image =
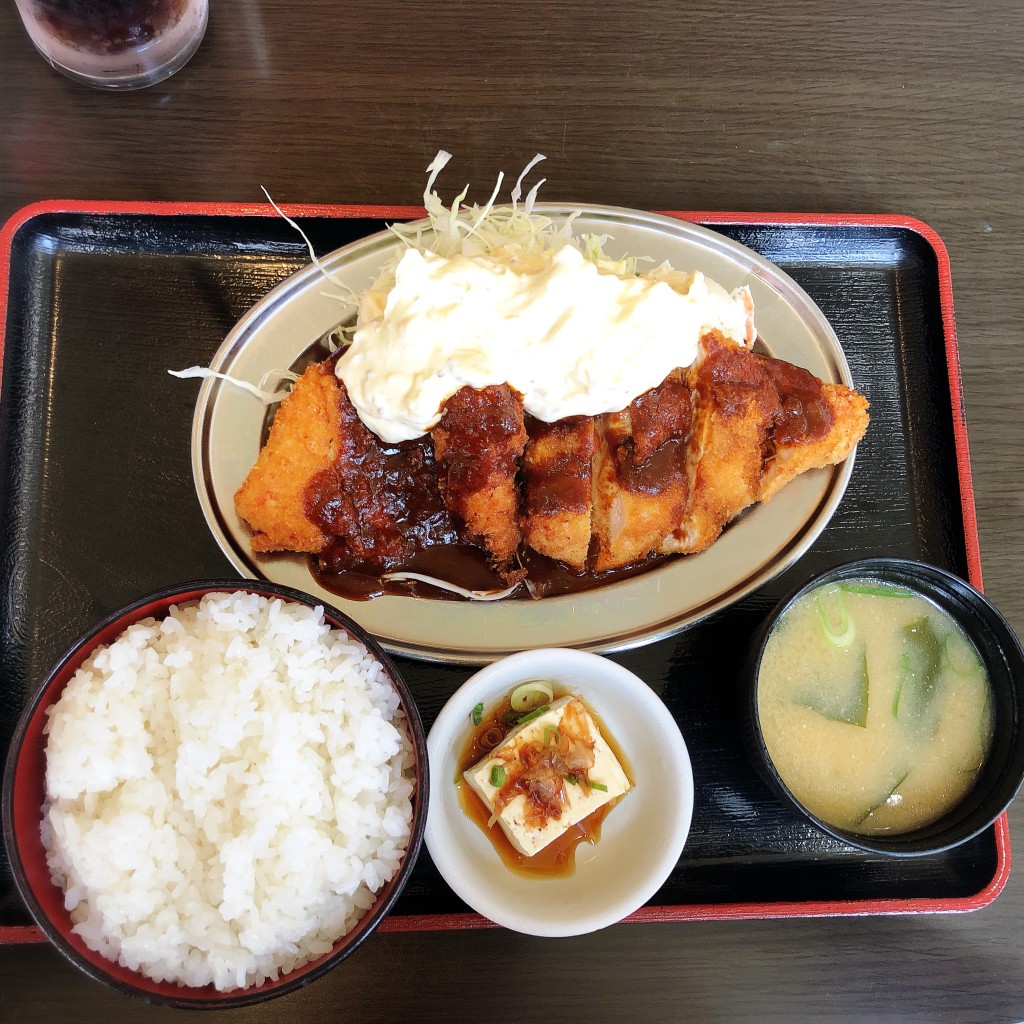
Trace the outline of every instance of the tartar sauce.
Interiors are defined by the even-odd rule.
[[[337,370],[362,421],[388,444],[421,437],[438,422],[444,402],[466,384],[477,389],[505,382],[522,395],[526,412],[548,423],[577,414],[590,416],[621,410],[635,398],[661,383],[673,369],[689,366],[697,355],[700,336],[714,328],[742,345],[753,341],[752,301],[746,287],[731,294],[700,273],[686,274],[665,266],[641,275],[622,275],[597,266],[568,243],[542,261],[507,261],[488,256],[440,256],[410,248],[401,258],[382,314],[359,323],[351,345],[339,360]]]

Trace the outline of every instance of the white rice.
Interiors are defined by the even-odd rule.
[[[53,880],[62,887],[77,932],[91,949],[153,979],[228,990],[261,984],[323,954],[364,915],[382,886],[395,875],[408,845],[412,815],[412,747],[396,693],[378,663],[359,642],[325,624],[321,610],[250,594],[208,594],[197,604],[173,608],[163,621],[142,621],[90,657],[49,711],[46,786],[41,832]]]

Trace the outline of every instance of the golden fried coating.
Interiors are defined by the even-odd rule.
[[[327,365],[315,365],[308,368],[278,409],[268,439],[255,464],[235,496],[235,509],[254,531],[251,542],[254,552],[284,551],[321,553],[330,539],[305,515],[306,488],[317,474],[330,469],[335,464],[341,437],[341,419],[339,409],[340,385],[332,370]]]
[[[725,526],[751,504],[768,499],[798,474],[845,460],[867,428],[867,402],[855,392],[840,385],[823,383],[805,370],[736,345],[717,335],[709,335],[702,341],[702,356],[688,374],[696,396],[694,421],[689,444],[690,493],[688,503],[678,526],[660,544],[661,553],[695,553],[705,550],[718,538]]]
[[[532,419],[528,426],[529,439],[522,456],[523,496],[522,534],[525,542],[534,550],[581,572],[585,569],[591,540],[592,468],[595,446],[595,420],[590,417],[572,417],[553,423]]]
[[[527,440],[521,398],[505,384],[480,389],[463,387],[446,401],[442,416],[432,433],[439,480],[445,504],[464,524],[468,539],[484,548],[490,555],[495,568],[502,570],[509,565],[521,541],[516,483],[517,468]]]
[[[686,440],[691,428],[691,391],[677,370],[662,384],[634,400],[626,410],[599,417],[599,440],[594,457],[593,488],[593,571],[600,572],[632,564],[646,558],[681,520],[689,493]]]
[[[461,389],[446,402],[441,419],[428,438],[388,447],[362,424],[330,362],[308,368],[279,409],[268,441],[235,499],[238,512],[253,530],[253,550],[315,552],[335,566],[373,573],[401,565],[414,553],[432,545],[466,541],[480,547],[507,583],[525,575],[514,563],[521,543],[579,573],[600,573],[637,564],[652,555],[703,552],[746,507],[769,499],[798,474],[843,461],[862,437],[868,422],[866,399],[843,385],[824,383],[797,366],[757,353],[714,332],[702,338],[699,359],[686,371],[678,370],[619,412],[547,423],[525,418],[520,396],[506,385]]]
[[[824,396],[832,411],[833,427],[827,435],[819,440],[795,441],[776,445],[775,453],[766,464],[761,479],[757,500],[763,502],[769,500],[786,484],[799,475],[809,470],[838,464],[848,457],[864,434],[868,424],[868,402],[862,395],[841,385],[826,383],[823,388]]]

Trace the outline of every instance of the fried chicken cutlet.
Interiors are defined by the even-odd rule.
[[[364,426],[329,361],[306,369],[278,410],[267,442],[235,498],[236,509],[253,531],[252,546],[256,552],[293,551],[322,555],[334,571],[350,568],[377,574],[399,566],[418,548],[455,539],[455,531],[439,493],[437,473],[430,444],[387,447]]]
[[[387,446],[364,426],[329,361],[308,368],[279,407],[266,444],[235,498],[236,510],[253,531],[252,546],[256,552],[292,551],[323,555],[330,549],[331,568],[381,572],[396,568],[419,548],[462,538],[487,550],[497,571],[511,579],[517,575],[510,565],[521,539],[515,476],[526,439],[521,401],[507,386],[460,390],[447,401],[442,419],[423,443]]]
[[[750,505],[767,500],[798,474],[840,462],[847,457],[864,434],[868,422],[867,401],[856,392],[839,384],[822,382],[805,369],[734,344],[715,332],[702,339],[700,360],[687,373],[695,395],[694,419],[689,446],[689,493],[687,506],[679,525],[668,534],[659,546],[660,553],[695,553],[705,550],[718,538],[724,527]]]
[[[579,572],[600,573],[633,565],[653,554],[697,553],[710,546],[729,522],[750,505],[770,498],[799,473],[845,460],[867,428],[867,402],[853,390],[818,380],[806,370],[758,353],[713,331],[702,338],[698,360],[685,371],[678,370],[619,412],[547,423],[524,416],[519,395],[506,385],[461,390],[446,401],[439,423],[419,441],[387,446],[361,422],[330,362],[308,368],[279,409],[266,446],[236,496],[236,509],[252,530],[254,551],[301,551],[330,557],[330,566],[379,573],[401,565],[413,552],[433,544],[466,541],[484,549],[493,568],[510,583],[524,575],[514,562],[522,544]]]
[[[235,495],[235,508],[252,530],[251,544],[255,552],[287,551],[319,553],[329,544],[330,537],[306,515],[305,493],[310,481],[318,474],[328,471],[335,465],[342,438],[342,422],[339,403],[341,385],[331,370],[323,365],[309,367],[296,383],[287,399],[280,404],[267,441],[260,453],[256,463]]]
[[[691,426],[692,391],[680,371],[674,371],[662,384],[635,399],[624,411],[598,417],[599,444],[594,459],[593,488],[593,571],[600,572],[632,564],[646,558],[679,523],[685,511],[689,491],[687,444]]]
[[[563,563],[580,573],[586,569],[592,534],[593,482],[593,464],[597,438],[594,418],[580,416],[549,423],[533,418],[528,425],[529,438],[522,456],[522,479],[523,501],[522,530],[524,540],[533,550]]]
[[[527,440],[522,402],[507,384],[478,389],[463,387],[447,400],[440,420],[431,432],[441,489],[446,505],[464,526],[466,538],[487,550],[495,568],[505,575],[521,541],[516,484],[517,466]]]

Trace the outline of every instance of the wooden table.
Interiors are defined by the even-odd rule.
[[[814,0],[703,5],[657,0],[641,5],[534,0],[518,5],[305,0],[214,0],[208,36],[190,65],[164,85],[130,95],[101,94],[52,73],[31,48],[11,3],[0,6],[0,220],[30,201],[49,198],[259,201],[263,184],[282,202],[416,204],[428,161],[442,145],[458,155],[456,177],[484,188],[501,169],[517,171],[534,152],[546,153],[549,197],[657,209],[900,213],[924,219],[944,237],[951,259],[986,589],[1019,632],[1024,632],[1024,449],[1020,437],[1023,333],[1017,306],[1024,226],[1024,25],[1008,0],[966,6],[868,0],[851,7]],[[1024,1019],[1024,875],[1017,872],[993,906],[967,915],[620,926],[576,941],[542,941],[491,931],[378,935],[341,968],[309,989],[256,1010],[225,1013],[232,1020],[703,1020],[1007,1021]],[[0,1018],[10,1021],[173,1019],[88,982],[45,946],[0,948]],[[1013,842],[1024,843],[1024,804],[1010,814]]]

